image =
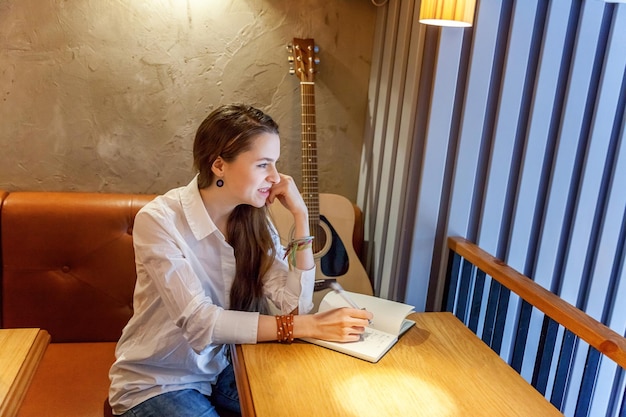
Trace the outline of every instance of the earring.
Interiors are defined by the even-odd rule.
[[[218,179],[216,183],[217,187],[222,187],[224,185],[224,181],[222,179]]]

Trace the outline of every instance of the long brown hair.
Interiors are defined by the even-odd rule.
[[[236,274],[230,294],[230,308],[235,310],[267,312],[267,302],[264,297],[262,278],[272,265],[276,252],[271,233],[271,227],[267,207],[258,208],[243,204],[236,207],[230,215],[227,224],[227,240],[233,248],[236,261]],[[227,162],[231,162],[241,153],[249,150],[255,137],[262,133],[278,134],[278,126],[270,116],[251,106],[240,104],[223,105],[213,111],[201,124],[197,130],[193,146],[194,166],[198,172],[198,188],[205,188],[214,183],[215,177],[211,169],[215,160],[220,157]]]

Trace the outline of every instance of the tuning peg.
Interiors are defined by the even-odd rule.
[[[317,53],[318,53],[320,49],[319,48],[316,44],[313,49],[314,52]]]
[[[288,55],[288,62],[291,64],[295,63],[294,62],[294,58],[291,54],[289,57]]]
[[[295,69],[292,67],[289,68],[289,73],[290,75],[294,75],[295,73]]]
[[[317,65],[318,64],[320,63],[320,59],[316,57],[317,58],[308,57],[309,63],[313,63]]]
[[[290,53],[294,52],[293,51],[293,44],[289,43],[286,47],[287,51]]]

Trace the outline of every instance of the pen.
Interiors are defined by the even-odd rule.
[[[342,286],[337,282],[332,282],[331,284],[330,282],[330,287],[340,296],[352,307],[356,309],[361,309],[347,294],[344,290]],[[369,324],[372,324],[371,320],[368,320]]]

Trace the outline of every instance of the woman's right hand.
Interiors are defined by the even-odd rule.
[[[365,310],[350,308],[339,308],[314,314],[315,325],[311,337],[324,340],[338,342],[351,342],[359,340],[369,322],[373,317],[372,313]]]
[[[337,342],[349,342],[358,341],[373,317],[372,313],[365,310],[344,307],[314,314],[294,314],[293,338],[302,338],[306,337]],[[277,329],[277,321],[275,316],[265,315],[260,315],[257,333],[257,342],[278,340]]]

